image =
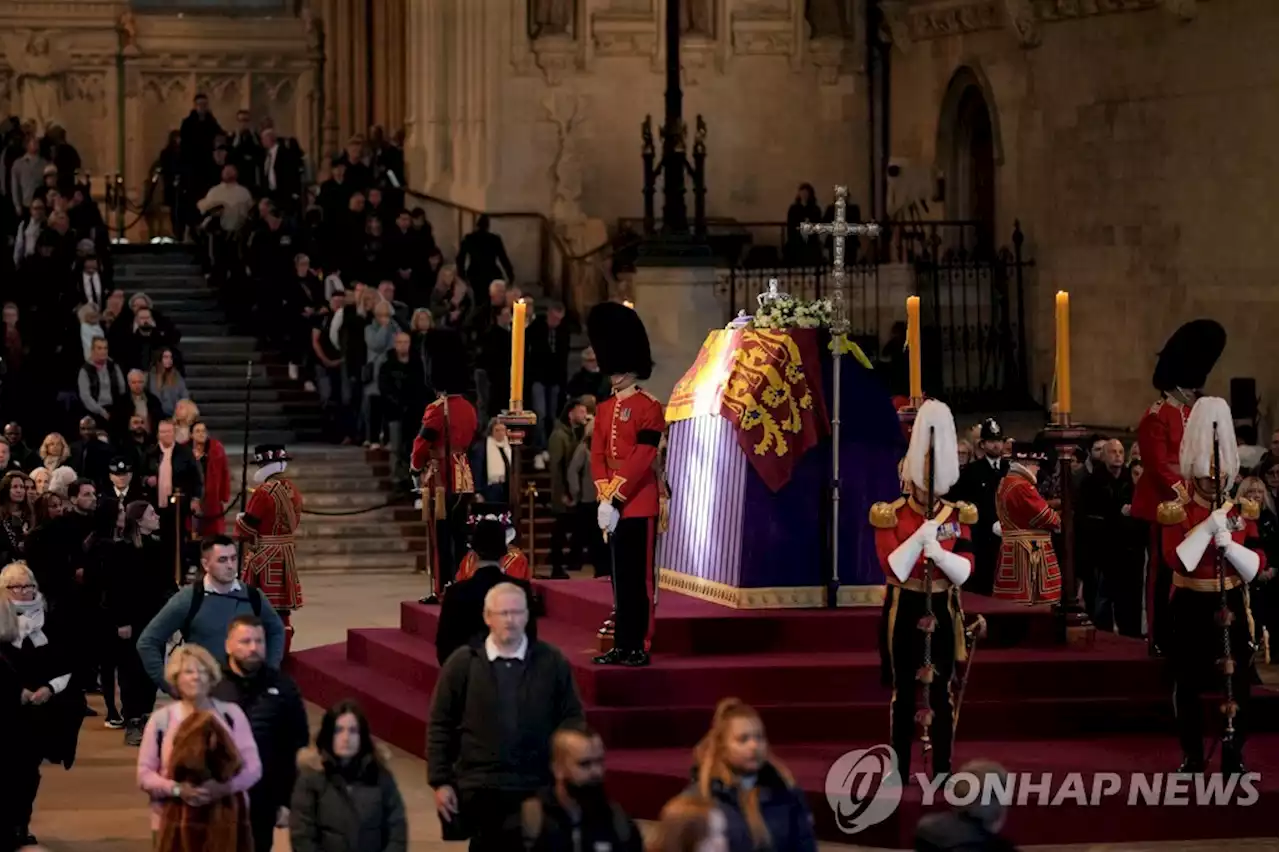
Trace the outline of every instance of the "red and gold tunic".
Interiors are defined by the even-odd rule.
[[[899,583],[889,566],[889,557],[901,544],[911,538],[926,520],[924,508],[914,500],[903,497],[892,503],[877,503],[871,509],[871,522],[875,530],[875,543],[878,557],[888,584],[901,586],[912,591],[924,591],[924,576],[928,559],[921,553],[906,581]],[[955,552],[961,555],[969,562],[972,570],[974,558],[971,544],[970,525],[978,520],[976,508],[969,504],[942,502],[933,520],[939,524],[938,541],[944,550]],[[936,566],[932,572],[933,588],[935,592],[947,590],[952,584]]]
[[[290,480],[276,474],[253,491],[245,511],[236,521],[236,537],[244,541],[246,546],[242,577],[246,584],[258,588],[276,610],[290,611],[302,607],[304,601],[295,561],[295,534],[299,524],[303,501],[302,495]]]
[[[1176,500],[1175,489],[1182,481],[1179,465],[1180,448],[1186,421],[1190,413],[1190,408],[1166,397],[1151,405],[1141,418],[1137,432],[1139,450],[1143,465],[1143,474],[1134,488],[1131,510],[1131,517],[1151,523],[1157,522],[1157,509],[1165,502]]]
[[[470,493],[474,491],[474,482],[467,454],[477,432],[478,420],[474,406],[462,396],[450,395],[435,400],[425,408],[419,433],[414,439],[410,467],[415,470],[427,470],[431,482],[425,484],[443,488],[444,482],[440,469],[443,465],[447,447],[451,457],[449,486],[452,493]]]
[[[527,559],[522,551],[513,545],[509,545],[507,552],[499,564],[502,572],[511,578],[532,582],[533,576]],[[473,576],[479,564],[478,557],[474,551],[468,550],[461,561],[454,582],[460,582]]]
[[[1165,561],[1174,568],[1173,587],[1212,593],[1219,593],[1215,545],[1210,539],[1194,571],[1188,571],[1177,551],[1186,536],[1209,517],[1213,511],[1208,501],[1196,494],[1188,501],[1175,500],[1162,503],[1158,511],[1158,520],[1161,525],[1161,545]],[[1243,500],[1239,506],[1227,500],[1222,506],[1227,512],[1229,528],[1233,541],[1254,551],[1259,557],[1259,572],[1267,567],[1255,519],[1258,512],[1257,504]],[[1225,574],[1226,589],[1232,589],[1243,584],[1243,580],[1229,564]]]
[[[636,386],[632,385],[597,405],[591,448],[592,474],[600,501],[611,500],[619,510],[621,518],[643,518],[658,517],[660,510],[660,493],[656,464],[665,422],[663,405],[657,398]]]
[[[1060,518],[1036,489],[1034,479],[1014,468],[998,485],[996,495],[997,517],[1002,529],[1002,543],[992,595],[997,598],[1028,604],[1059,601],[1061,595],[1061,576],[1051,536],[1061,525]]]

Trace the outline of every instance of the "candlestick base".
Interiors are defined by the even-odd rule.
[[[519,401],[515,401],[515,407],[511,409],[505,409],[498,416],[497,420],[507,427],[509,443],[514,446],[522,446],[527,430],[537,424],[537,416],[535,412],[525,410],[519,405]]]
[[[1061,489],[1062,547],[1058,555],[1062,578],[1061,602],[1052,609],[1058,621],[1057,630],[1059,640],[1074,648],[1087,649],[1093,646],[1097,632],[1077,594],[1074,537],[1074,502],[1071,490],[1072,463],[1081,440],[1088,436],[1088,430],[1071,424],[1070,412],[1054,412],[1053,421],[1045,429],[1045,438],[1054,445]]]

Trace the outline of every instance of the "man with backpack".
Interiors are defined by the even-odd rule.
[[[239,615],[251,614],[261,619],[266,638],[266,663],[278,669],[284,656],[284,626],[279,616],[259,590],[240,583],[237,549],[232,539],[224,535],[213,535],[201,541],[201,564],[203,576],[174,594],[143,631],[137,642],[138,653],[149,677],[160,687],[168,690],[164,677],[166,643],[177,633],[181,641],[198,645],[209,651],[220,665],[226,664],[225,642],[231,622]]]

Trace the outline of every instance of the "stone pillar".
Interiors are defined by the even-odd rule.
[[[319,12],[324,23],[325,79],[326,110],[325,123],[326,145],[339,149],[352,134],[365,132],[369,113],[367,96],[369,76],[367,63],[369,40],[364,0],[318,0]]]
[[[406,93],[405,80],[407,67],[406,60],[407,16],[406,0],[372,0],[372,30],[368,36],[374,62],[372,88],[374,99],[372,113],[374,122],[383,125],[389,135],[404,125],[406,114]]]
[[[724,325],[724,307],[716,295],[717,272],[714,267],[642,266],[638,267],[633,280],[634,305],[647,330],[655,363],[651,378],[643,383],[646,389],[663,401],[667,400],[675,384],[696,358],[708,331]]]

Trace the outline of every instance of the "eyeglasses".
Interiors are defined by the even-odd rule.
[[[12,585],[7,585],[5,588],[16,591],[35,591],[38,587],[33,584],[14,584]]]

